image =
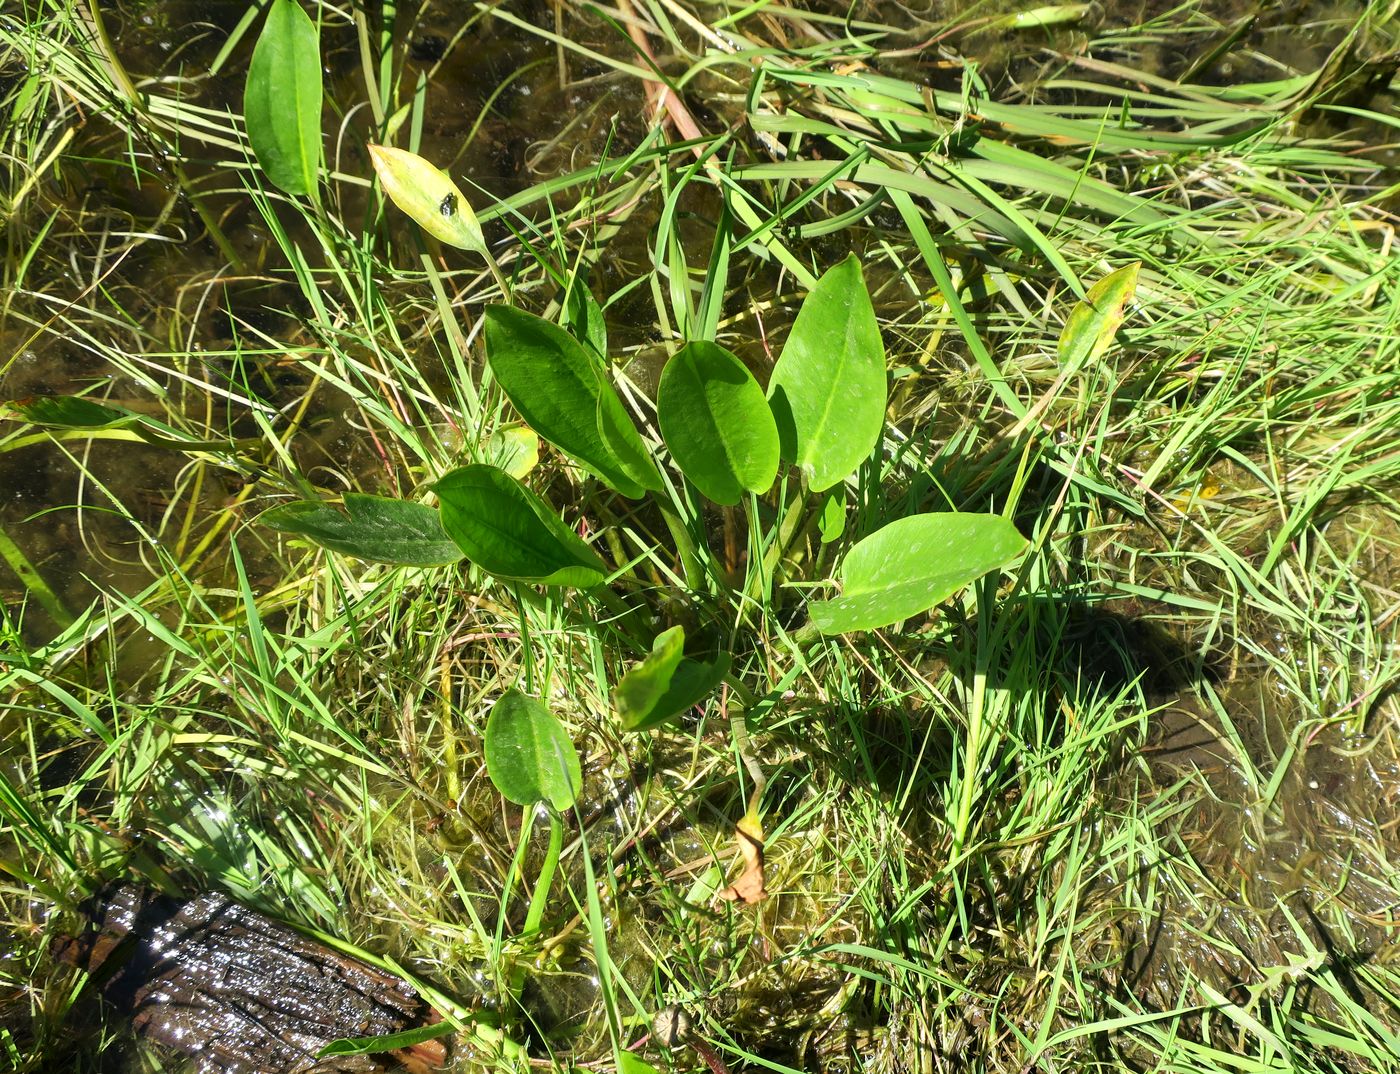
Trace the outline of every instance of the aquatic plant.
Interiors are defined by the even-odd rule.
[[[74,1031],[76,982],[43,954],[82,885],[112,874],[211,886],[280,919],[346,939],[420,983],[490,1062],[560,1066],[788,1069],[1386,1070],[1394,1063],[1394,944],[1393,710],[1397,286],[1383,117],[1366,97],[1386,76],[1387,4],[1290,28],[1285,4],[1230,16],[1193,2],[1130,25],[1119,8],[1077,4],[944,15],[885,5],[558,4],[534,20],[516,5],[344,8],[309,2],[206,8],[217,27],[190,26],[165,8],[27,1],[0,16],[3,207],[4,422],[0,430],[5,605],[0,623],[0,943],[0,1050],[19,1070],[90,1069],[111,1058]],[[843,276],[868,298],[883,349],[880,424],[834,446],[772,387],[805,382],[790,339],[814,292]],[[1027,550],[936,604],[937,574],[881,576],[905,526],[964,515],[1015,524]],[[315,44],[326,91],[320,115],[265,108],[241,74],[279,25]],[[551,405],[510,366],[515,338],[557,339],[595,411],[565,410],[544,449],[521,415]],[[560,810],[505,777],[485,748],[499,706],[552,719],[529,754],[576,797]],[[451,496],[503,505],[539,546],[463,549],[450,533]],[[373,158],[394,148],[435,192],[414,223],[397,209]],[[824,634],[816,620],[874,592],[906,625]],[[657,1009],[689,1024],[698,1049],[647,1051]],[[267,168],[271,122],[288,167]],[[257,524],[274,506],[299,534]]]

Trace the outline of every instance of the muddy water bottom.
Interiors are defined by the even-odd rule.
[[[1227,995],[1277,979],[1276,969],[1315,962],[1365,995],[1361,970],[1395,941],[1389,915],[1397,900],[1387,881],[1395,832],[1377,819],[1395,811],[1396,744],[1325,731],[1295,751],[1280,782],[1263,802],[1264,780],[1245,774],[1257,767],[1272,774],[1296,725],[1296,713],[1269,715],[1265,698],[1238,684],[1229,692],[1230,708],[1240,726],[1259,726],[1242,753],[1202,704],[1185,701],[1168,713],[1149,759],[1152,779],[1141,795],[1162,800],[1172,826],[1161,840],[1184,866],[1171,872],[1181,886],[1157,892],[1137,931],[1130,979],[1145,1003],[1160,1010],[1178,1005],[1182,983],[1195,976]],[[86,512],[86,538],[75,529],[76,512],[38,513],[56,504],[85,502],[67,456],[56,453],[37,465],[32,455],[13,461],[24,494],[2,508],[44,570],[72,582],[63,592],[76,605],[90,596],[87,577],[121,591],[137,592],[148,576],[126,523],[115,516]],[[428,145],[458,151],[489,93],[521,63],[554,56],[523,34],[494,50],[475,40],[448,49],[457,34],[456,18],[437,12],[408,36],[426,70],[445,50],[446,65],[431,72]],[[537,153],[542,116],[572,122],[573,102],[565,108],[546,91],[551,75],[522,77],[487,116],[479,145],[457,165],[497,194],[563,169],[565,153]],[[590,1046],[582,1026],[598,1008],[597,980],[581,944],[565,949],[555,969],[532,980],[527,1000],[546,1037],[577,1033],[580,1047]],[[129,448],[101,456],[95,447],[92,470],[136,515],[153,526],[162,518],[183,462],[152,453],[136,468]],[[130,264],[129,289],[145,294],[156,329],[133,349],[160,348],[189,279],[219,270],[212,256],[201,264],[194,251]],[[15,393],[83,391],[111,373],[79,347],[52,337],[40,344]],[[632,935],[613,951],[633,987],[643,993],[650,981],[646,935],[651,922],[610,909],[609,921]],[[327,449],[297,459],[309,472],[334,457],[345,474],[369,477],[376,460],[365,443],[327,431]],[[265,295],[210,312],[210,320],[236,316],[245,325],[286,299]],[[221,512],[239,489],[234,484],[206,492],[195,513],[206,518]],[[807,1018],[823,1004],[786,986],[772,1005],[804,1005]],[[566,149],[596,146],[600,128],[591,127],[561,144]],[[279,405],[302,389],[296,382],[268,386],[269,399]],[[694,859],[716,840],[678,846],[672,864]],[[187,338],[222,349],[225,339],[203,324]],[[605,294],[626,279],[622,268],[601,267]],[[123,570],[104,575],[92,571],[93,548]],[[138,71],[141,43],[124,31],[121,46]],[[308,420],[337,425],[337,409],[328,403]],[[619,242],[613,252],[620,264],[646,251]],[[120,382],[107,387],[121,396],[135,389]],[[492,63],[477,70],[476,58],[490,52]],[[578,889],[576,875],[558,882]],[[51,361],[72,353],[71,365]],[[627,114],[642,114],[636,99]]]
[[[1262,679],[1221,688],[1219,709],[1195,699],[1175,702],[1160,715],[1158,732],[1140,755],[1151,775],[1133,793],[1163,820],[1155,835],[1168,861],[1137,884],[1148,907],[1131,933],[1123,979],[1149,1009],[1172,1009],[1186,996],[1208,1001],[1197,981],[1241,1005],[1260,1000],[1307,974],[1326,976],[1354,1002],[1379,1012],[1391,1002],[1367,985],[1366,965],[1391,959],[1400,939],[1400,832],[1400,739],[1391,725],[1366,731],[1340,723],[1300,722],[1297,711]],[[1303,1007],[1323,1019],[1343,1014],[1326,988],[1309,988]]]

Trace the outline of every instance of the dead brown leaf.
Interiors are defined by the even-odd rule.
[[[735,826],[737,843],[743,867],[740,877],[732,884],[717,893],[716,898],[723,901],[737,901],[747,905],[755,904],[766,898],[764,864],[764,836],[761,820],[752,808]]]

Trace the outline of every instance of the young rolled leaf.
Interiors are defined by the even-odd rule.
[[[570,333],[539,317],[507,306],[491,305],[486,308],[485,334],[487,358],[494,376],[517,411],[538,434],[623,495],[634,499],[664,486],[637,429],[595,358]]]
[[[1042,6],[1016,12],[996,19],[986,27],[990,30],[1008,30],[1041,29],[1081,20],[1092,10],[1092,3],[1065,3]]]
[[[365,560],[411,566],[433,566],[453,563],[462,558],[462,552],[444,531],[438,511],[426,505],[404,500],[347,492],[343,497],[344,511],[319,501],[300,501],[277,506],[260,515],[258,521],[274,530],[306,537],[325,548]]]
[[[599,557],[537,496],[502,469],[480,463],[451,471],[432,487],[440,498],[442,527],[471,562],[498,578],[554,585],[590,587],[601,583],[607,571]]]
[[[463,194],[447,174],[417,154],[393,147],[370,144],[368,148],[375,171],[384,192],[395,205],[436,238],[455,247],[487,254],[487,247],[479,222]]]
[[[681,714],[703,700],[719,686],[728,670],[730,661],[725,653],[711,665],[683,658],[684,628],[678,625],[655,637],[651,654],[627,671],[614,690],[613,702],[624,728],[630,731],[642,731],[656,727]]]
[[[1070,313],[1058,342],[1057,352],[1062,368],[1077,368],[1102,356],[1111,344],[1126,315],[1126,308],[1134,294],[1141,266],[1141,262],[1134,262],[1117,270],[1095,283]]]
[[[109,407],[82,397],[64,396],[36,396],[3,404],[26,420],[34,424],[68,429],[91,429],[126,423],[137,420],[137,416],[126,410]]]
[[[688,342],[667,364],[660,379],[657,400],[657,415],[662,435],[681,470],[704,496],[721,505],[737,504],[745,491],[762,492],[773,484],[780,459],[778,430],[759,384],[738,357],[711,341]]]
[[[565,729],[541,700],[511,688],[493,705],[484,733],[484,750],[488,774],[496,789],[508,800],[522,807],[545,801],[560,812],[572,807],[582,787],[581,765],[578,754]]]
[[[782,457],[802,468],[812,491],[823,491],[848,477],[869,455],[881,438],[887,402],[887,379],[883,343],[857,258],[853,254],[824,274],[803,303],[770,380],[768,397],[780,436]]]
[[[984,574],[1010,563],[1023,553],[1028,543],[1009,520],[997,515],[969,513],[934,513],[914,515],[895,521],[858,542],[847,555],[841,567],[842,596],[829,600],[812,602],[809,607],[810,618],[823,634],[834,634],[881,628],[927,611]]]
[[[317,28],[295,0],[273,0],[250,61],[244,95],[244,115],[249,142],[260,167],[273,184],[290,194],[312,194],[316,189],[321,156],[322,71]]]

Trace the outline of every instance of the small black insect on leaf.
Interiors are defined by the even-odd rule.
[[[456,193],[449,192],[442,199],[439,206],[439,211],[444,218],[450,218],[455,214],[457,207],[458,197]]]

